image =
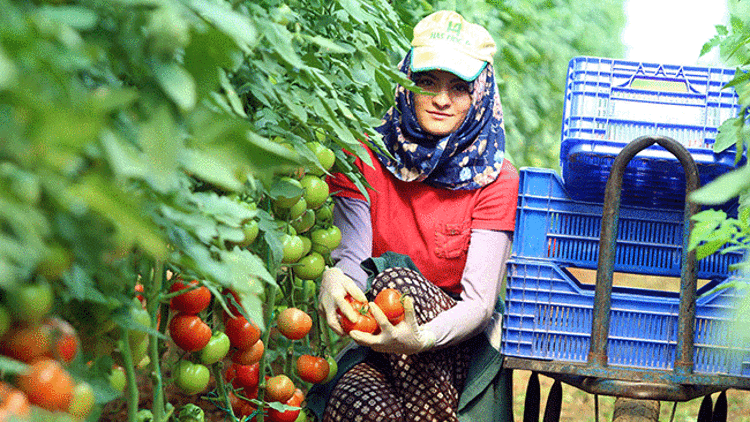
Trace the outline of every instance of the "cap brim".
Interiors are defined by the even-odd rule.
[[[458,76],[465,81],[472,81],[477,78],[487,64],[487,62],[467,55],[452,48],[448,47],[440,48],[429,46],[421,46],[412,48],[411,68],[412,72],[420,72],[434,70],[442,70],[450,72]]]

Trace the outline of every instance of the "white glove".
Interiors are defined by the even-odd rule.
[[[417,324],[412,297],[406,297],[403,302],[404,310],[404,320],[396,325],[391,324],[381,309],[373,301],[368,305],[380,327],[380,333],[375,335],[359,331],[352,331],[348,334],[360,345],[367,346],[378,352],[400,354],[414,354],[424,351],[433,347],[436,340],[435,334],[421,327]]]
[[[344,335],[336,310],[339,309],[343,315],[353,321],[357,320],[359,315],[345,298],[348,293],[354,299],[363,303],[367,303],[367,299],[365,295],[352,279],[346,275],[338,268],[327,268],[323,274],[320,290],[318,310],[326,319],[329,326],[339,335]]]

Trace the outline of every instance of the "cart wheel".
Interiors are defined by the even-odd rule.
[[[660,410],[660,402],[651,400],[641,400],[619,397],[615,400],[612,422],[658,422]]]

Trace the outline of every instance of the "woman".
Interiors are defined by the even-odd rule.
[[[415,27],[412,48],[401,64],[401,69],[424,93],[414,93],[399,85],[396,91],[396,105],[387,113],[379,130],[390,155],[368,150],[373,167],[356,162],[370,186],[366,197],[340,173],[330,180],[332,191],[337,192],[334,223],[343,231],[342,244],[332,255],[337,265],[324,273],[320,296],[320,309],[333,331],[343,335],[339,313],[353,321],[358,316],[345,296],[367,302],[365,291],[369,290],[370,301],[381,289],[396,288],[407,295],[405,320],[393,326],[374,303],[369,304],[380,328],[379,334],[350,331],[351,339],[371,352],[336,381],[325,408],[324,421],[376,421],[393,420],[457,422],[459,402],[478,337],[489,323],[500,291],[502,270],[508,255],[515,220],[518,180],[516,169],[503,157],[504,139],[502,112],[492,66],[496,45],[485,28],[468,22],[456,12],[440,11],[425,18]]]

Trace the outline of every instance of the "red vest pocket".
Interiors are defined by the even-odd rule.
[[[468,250],[470,235],[470,222],[458,223],[439,224],[435,232],[435,253],[440,258],[449,259],[458,258]]]

